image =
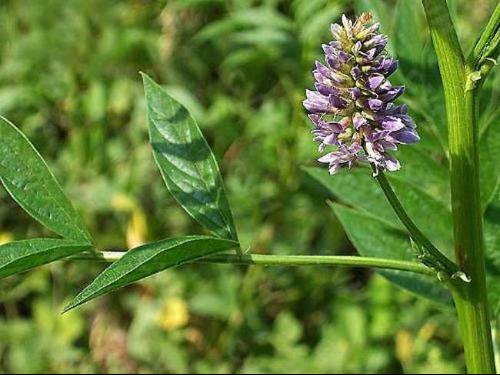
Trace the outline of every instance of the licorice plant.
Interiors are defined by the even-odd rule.
[[[483,226],[499,233],[498,222],[499,199],[498,160],[489,164],[497,181],[484,200],[479,175],[480,136],[478,127],[479,95],[489,72],[495,67],[500,43],[500,4],[495,10],[468,57],[464,56],[445,0],[422,0],[441,75],[447,116],[452,219],[449,226],[446,222],[425,225],[442,206],[434,202],[417,187],[402,183],[397,176],[406,166],[397,159],[398,149],[415,147],[421,136],[404,99],[405,87],[393,84],[391,75],[398,71],[398,60],[387,53],[388,37],[381,33],[384,27],[374,20],[368,9],[356,18],[344,15],[339,23],[331,24],[332,40],[323,45],[324,60],[316,61],[313,71],[315,90],[306,90],[303,105],[312,124],[313,140],[319,144],[320,161],[329,168],[304,168],[313,178],[342,197],[331,206],[361,256],[270,255],[253,253],[240,248],[236,228],[215,157],[192,116],[147,75],[143,74],[149,133],[154,158],[168,190],[189,215],[206,229],[211,235],[195,235],[172,238],[146,244],[126,252],[100,251],[45,162],[23,133],[4,117],[0,119],[0,180],[14,200],[28,213],[61,238],[41,238],[17,241],[0,246],[0,277],[4,277],[64,258],[70,261],[103,261],[112,263],[72,300],[64,311],[69,311],[97,297],[161,271],[190,262],[202,262],[288,266],[325,265],[375,268],[395,283],[418,294],[446,303],[454,303],[463,340],[466,365],[469,373],[495,373],[494,348],[490,320],[498,316],[499,295],[487,294],[499,277],[487,277],[485,251],[498,254],[498,239],[485,242]],[[410,199],[418,203],[423,217],[410,217],[403,204]],[[454,232],[452,249],[447,248],[438,232],[442,226]],[[363,206],[366,200],[381,208],[370,214],[350,207]],[[379,184],[382,197],[367,193],[369,184]],[[391,232],[379,229],[391,226]],[[432,241],[426,232],[433,232]]]

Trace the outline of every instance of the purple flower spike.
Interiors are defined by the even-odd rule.
[[[392,86],[388,78],[397,68],[398,64],[396,60],[386,55],[387,36],[378,33],[379,24],[371,22],[371,13],[364,13],[353,22],[343,15],[341,24],[331,24],[331,30],[334,40],[322,46],[325,56],[325,64],[316,61],[314,73],[316,91],[306,90],[306,99],[303,103],[314,126],[314,140],[320,144],[319,149],[321,153],[328,147],[334,147],[318,161],[328,164],[330,173],[335,174],[343,167],[351,168],[356,162],[372,163],[377,170],[392,171],[400,169],[400,162],[388,151],[396,151],[399,144],[411,144],[419,141],[415,123],[409,115],[407,105],[397,105],[392,102],[404,93],[404,86]]]

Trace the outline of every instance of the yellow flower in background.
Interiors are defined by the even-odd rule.
[[[396,346],[395,350],[396,350],[395,354],[399,361],[405,366],[409,366],[413,360],[414,344],[414,340],[410,332],[406,330],[399,330],[396,335]]]
[[[112,207],[118,211],[125,212],[130,215],[126,230],[126,239],[128,248],[134,248],[142,245],[147,242],[148,231],[146,215],[142,209],[131,197],[123,194],[116,194],[112,199]]]
[[[127,241],[127,246],[130,248],[134,248],[142,245],[146,242],[148,229],[147,226],[147,221],[145,216],[143,212],[140,208],[136,208],[132,213],[128,223],[126,235]]]
[[[11,242],[13,239],[13,237],[11,233],[7,232],[0,232],[0,245],[2,245],[6,243]]]
[[[189,317],[189,313],[188,309],[187,304],[183,299],[177,297],[173,297],[166,300],[156,318],[158,325],[163,329],[167,331],[174,330],[180,328],[184,326],[188,323]]]
[[[121,194],[116,194],[112,197],[111,201],[111,205],[115,210],[120,211],[129,212],[133,210],[136,206],[136,204],[134,200],[127,195],[123,194],[119,193]]]

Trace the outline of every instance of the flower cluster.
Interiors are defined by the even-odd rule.
[[[385,52],[388,37],[378,33],[379,23],[371,23],[371,14],[365,12],[353,22],[342,16],[342,25],[332,23],[331,30],[334,40],[323,46],[325,57],[325,64],[317,61],[314,73],[316,91],[305,90],[307,98],[303,103],[314,126],[314,140],[320,144],[319,149],[322,153],[327,146],[334,146],[335,150],[328,153],[318,160],[329,164],[329,173],[334,174],[343,166],[351,167],[357,161],[370,163],[377,170],[394,171],[400,169],[400,163],[388,152],[397,150],[398,144],[409,144],[419,141],[415,123],[409,115],[406,105],[397,105],[392,102],[404,92],[404,86],[393,86],[387,78],[397,69],[397,60],[387,56]]]

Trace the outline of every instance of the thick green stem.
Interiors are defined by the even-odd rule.
[[[285,255],[245,254],[241,256],[229,254],[222,254],[204,258],[195,262],[252,265],[277,266],[319,266],[317,265],[369,268],[391,269],[419,273],[429,276],[435,276],[435,272],[431,269],[415,262],[404,261],[366,257],[350,256],[339,256],[299,255],[295,256]],[[127,252],[91,252],[79,254],[67,259],[112,262],[119,260]]]
[[[470,70],[466,66],[462,51],[448,11],[446,0],[423,0],[425,11],[437,57],[444,88],[447,114],[449,141],[451,193],[454,228],[455,250],[456,259],[461,269],[470,279],[469,284],[458,280],[453,281],[452,290],[464,344],[466,364],[469,373],[495,373],[495,368],[486,290],[483,235],[482,226],[482,214],[479,191],[478,129],[475,119],[475,102],[473,86],[471,82]]]

